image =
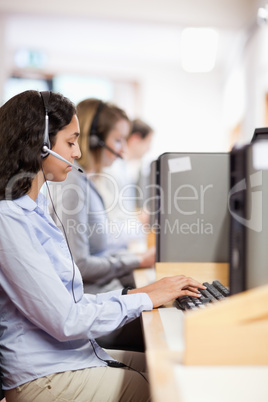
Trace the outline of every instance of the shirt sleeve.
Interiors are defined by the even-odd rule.
[[[22,315],[36,326],[60,341],[75,339],[85,339],[98,337],[108,333],[139,316],[142,310],[152,309],[152,304],[148,295],[140,293],[135,297],[120,296],[120,292],[112,292],[103,296],[83,295],[76,303],[71,293],[67,290],[55,269],[52,262],[37,238],[35,232],[29,228],[29,223],[20,215],[13,214],[9,216],[2,214],[0,216],[1,233],[0,240],[0,281],[2,289],[6,296],[7,303],[11,302]]]
[[[61,183],[54,183],[51,185],[53,202],[58,215],[62,224],[65,229],[75,262],[79,268],[84,281],[90,283],[95,283],[99,286],[109,282],[114,278],[120,278],[128,274],[138,267],[140,263],[139,258],[131,252],[121,253],[120,252],[96,256],[91,254],[90,240],[95,234],[90,231],[91,230],[87,214],[92,213],[91,205],[88,205],[93,196],[88,192],[92,191],[86,178],[77,177],[77,172],[70,172],[65,182]],[[53,218],[58,226],[62,229],[56,216],[52,212]]]

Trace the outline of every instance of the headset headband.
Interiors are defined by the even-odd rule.
[[[47,113],[48,115],[48,107],[50,96],[50,91],[41,91],[40,93],[44,106],[46,115]]]
[[[104,102],[100,101],[97,108],[96,112],[92,121],[92,123],[90,129],[90,136],[91,136],[95,135],[99,137],[98,131],[97,129],[99,117],[100,113],[102,110],[105,104]]]
[[[45,111],[45,123],[44,136],[43,147],[45,146],[49,149],[50,149],[49,130],[49,124],[48,107],[50,96],[50,91],[42,91],[40,93],[43,103]],[[48,153],[42,149],[41,155],[44,159],[48,154]]]

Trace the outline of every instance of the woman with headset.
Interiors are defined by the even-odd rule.
[[[109,166],[118,158],[122,157],[125,149],[125,143],[131,127],[130,122],[125,112],[114,104],[103,102],[97,99],[89,98],[77,104],[77,114],[80,126],[80,133],[79,142],[82,154],[78,165],[83,169],[85,174],[81,175],[77,170],[73,169],[64,182],[51,184],[50,188],[57,215],[52,210],[53,218],[60,228],[62,222],[65,228],[74,259],[79,268],[82,275],[86,292],[95,293],[108,291],[122,287],[134,287],[133,269],[140,267],[152,267],[155,259],[155,248],[153,247],[140,255],[128,252],[117,239],[120,228],[116,225],[111,227],[102,197],[96,187],[95,182],[102,173],[103,168]],[[60,221],[56,219],[58,214]]]
[[[180,276],[167,278],[143,288],[123,291],[119,290],[96,295],[84,294],[82,279],[63,234],[55,225],[48,212],[47,201],[40,190],[47,180],[64,181],[72,168],[73,161],[80,157],[79,139],[79,125],[74,105],[60,94],[50,93],[46,96],[36,91],[26,91],[12,98],[0,108],[0,224],[1,228],[0,245],[0,293],[1,315],[0,324],[1,376],[7,402],[88,401],[148,401],[150,397],[146,379],[144,358],[142,353],[116,351],[107,352],[98,345],[94,338],[108,333],[139,316],[142,311],[154,308],[182,295],[198,295],[198,288],[205,288],[193,279]],[[130,365],[134,370],[125,369]]]

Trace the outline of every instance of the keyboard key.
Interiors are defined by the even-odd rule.
[[[189,296],[183,296],[181,297],[176,299],[177,302],[182,310],[194,309],[197,308]]]
[[[199,299],[202,304],[205,304],[210,303],[211,300],[207,297],[205,297],[205,296],[201,294],[200,298]]]
[[[209,282],[204,282],[203,285],[206,286],[207,289],[206,290],[214,296],[217,300],[224,299],[224,297],[213,285],[208,283]]]
[[[199,291],[205,298],[209,298],[210,302],[213,302],[217,300],[216,297],[215,297],[206,289],[199,289]],[[206,286],[205,284],[204,286]]]
[[[229,296],[230,294],[230,293],[229,289],[222,284],[217,280],[216,280],[212,282],[213,286],[218,289],[219,292],[225,297]]]
[[[191,297],[191,299],[195,306],[201,308],[205,308],[205,303],[200,300],[200,298],[195,297]],[[209,303],[209,298],[208,301]]]

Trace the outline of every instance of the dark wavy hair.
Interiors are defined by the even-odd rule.
[[[32,181],[35,176],[40,170],[42,166],[41,152],[44,140],[45,116],[45,111],[43,101],[40,92],[31,90],[19,94],[13,97],[4,104],[0,109],[0,148],[1,152],[0,165],[0,199],[15,199],[27,194],[31,187]],[[52,147],[55,143],[57,133],[70,123],[74,114],[76,114],[76,109],[74,105],[71,101],[60,94],[51,92],[48,105],[49,127],[49,136]]]

